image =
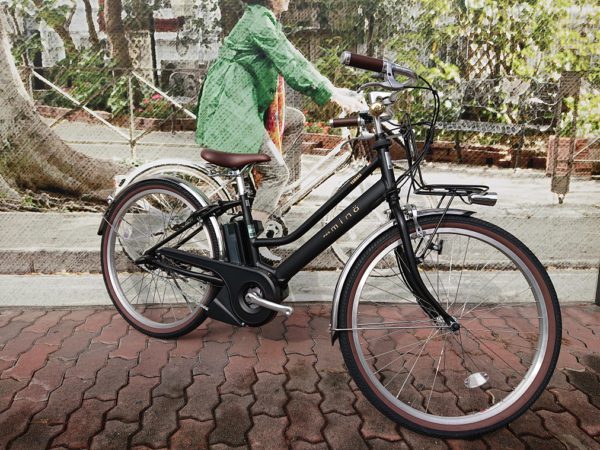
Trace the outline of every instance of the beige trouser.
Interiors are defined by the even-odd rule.
[[[286,107],[283,146],[283,157],[265,130],[262,146],[258,153],[266,154],[272,158],[270,162],[257,165],[257,168],[262,176],[262,183],[257,191],[252,210],[271,213],[275,210],[280,198],[288,183],[296,181],[300,176],[300,157],[302,142],[301,137],[303,133],[305,118],[302,112],[294,108]]]

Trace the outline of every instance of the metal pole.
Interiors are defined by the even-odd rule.
[[[596,292],[595,299],[595,304],[599,306],[600,306],[600,263],[599,266],[597,282]]]
[[[134,135],[135,122],[134,109],[133,91],[132,82],[132,77],[130,73],[128,76],[128,89],[129,111],[130,115],[129,128],[129,141],[131,153],[131,158],[135,161],[136,157],[136,153]]]

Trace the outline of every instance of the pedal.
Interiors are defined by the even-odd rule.
[[[289,317],[293,312],[293,308],[291,307],[272,302],[262,298],[253,292],[249,292],[245,297],[246,302],[250,304],[254,304],[277,312],[283,313]]]

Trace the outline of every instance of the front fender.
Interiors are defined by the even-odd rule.
[[[395,221],[392,220],[385,224],[370,235],[357,247],[345,265],[343,270],[337,282],[333,297],[330,326],[330,330],[333,344],[338,336],[337,330],[339,323],[338,319],[339,305],[342,290],[351,269],[354,264],[364,250],[380,236],[395,225]],[[425,217],[444,214],[445,209],[428,209],[417,211],[418,217]],[[466,210],[456,209],[448,209],[445,213],[445,215],[469,216],[475,214],[475,212]]]

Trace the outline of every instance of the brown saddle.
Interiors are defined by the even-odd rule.
[[[250,164],[267,162],[271,160],[270,156],[263,154],[246,154],[222,152],[208,149],[201,150],[201,157],[208,162],[219,166],[234,169],[240,169]]]

